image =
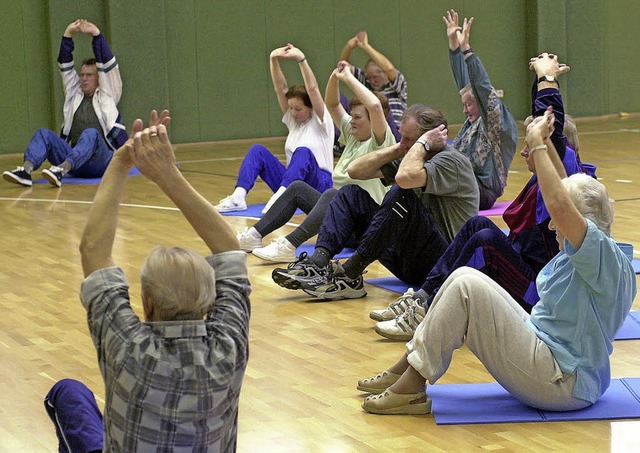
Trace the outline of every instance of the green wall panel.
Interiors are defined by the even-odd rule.
[[[5,38],[0,45],[3,63],[0,67],[1,122],[0,127],[0,153],[21,152],[37,126],[58,130],[62,120],[62,89],[56,63],[60,39],[67,24],[79,17],[90,19],[104,32],[121,66],[124,90],[120,107],[127,125],[136,117],[146,118],[151,108],[172,110],[172,137],[176,143],[285,135],[286,131],[269,74],[268,56],[273,48],[291,42],[305,51],[323,94],[329,76],[346,41],[361,30],[367,30],[371,44],[385,55],[407,76],[409,103],[426,103],[440,107],[453,124],[464,119],[448,61],[448,46],[442,17],[449,8],[454,8],[464,17],[476,17],[470,42],[483,62],[495,87],[505,91],[504,101],[519,121],[529,112],[529,92],[532,74],[528,69],[528,58],[542,51],[552,51],[573,68],[563,79],[562,89],[568,111],[576,116],[589,116],[628,111],[640,111],[640,91],[632,90],[639,70],[636,55],[637,42],[630,36],[640,13],[640,2],[559,0],[390,0],[385,2],[326,0],[303,2],[296,0],[139,0],[24,0],[6,3],[0,22]],[[76,37],[76,62],[91,54],[91,38],[81,35]],[[289,84],[303,81],[296,63],[284,61],[282,66]],[[362,66],[368,57],[357,48],[352,55],[352,62]]]

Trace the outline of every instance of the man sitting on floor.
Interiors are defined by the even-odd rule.
[[[353,184],[341,188],[330,204],[320,230],[314,254],[308,258],[304,255],[287,269],[275,269],[272,274],[274,281],[281,286],[291,289],[302,289],[309,294],[324,299],[360,298],[366,295],[363,285],[362,273],[369,264],[377,259],[400,279],[411,282],[423,282],[429,271],[466,220],[478,212],[478,188],[469,160],[447,143],[447,120],[439,110],[429,107],[427,130],[409,150],[401,161],[391,154],[375,163],[372,170],[363,172],[362,177],[383,177],[387,184],[395,181],[399,184],[392,186],[380,206],[363,190]],[[359,244],[354,255],[345,262],[344,266],[330,263],[331,258],[341,251],[354,237]],[[364,155],[368,162],[374,162]]]
[[[32,186],[32,171],[37,169],[47,160],[52,164],[51,168],[43,170],[42,174],[53,186],[61,187],[63,178],[67,173],[75,177],[88,178],[102,177],[116,149],[123,145],[128,137],[120,114],[117,108],[122,92],[122,84],[118,64],[108,45],[106,38],[100,32],[97,26],[83,19],[78,19],[67,26],[62,39],[58,59],[58,64],[62,78],[65,97],[63,112],[64,120],[60,136],[50,130],[42,128],[36,131],[25,152],[23,165],[12,171],[4,171],[3,178],[9,182],[26,186]],[[74,68],[73,53],[74,45],[72,37],[77,32],[93,35],[92,43],[95,59],[84,59],[79,77]]]

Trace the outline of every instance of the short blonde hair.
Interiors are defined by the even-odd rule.
[[[157,246],[149,254],[141,270],[141,288],[143,293],[153,301],[154,320],[164,321],[181,320],[200,320],[210,311],[216,298],[215,273],[213,269],[202,256],[195,251],[180,247],[173,247],[169,248]]]
[[[460,90],[459,91],[459,95],[462,96],[468,92],[470,92],[471,96],[475,99],[475,95],[472,89],[472,87],[470,83],[466,85]]]
[[[584,217],[590,220],[603,232],[610,237],[614,214],[614,210],[612,202],[609,197],[605,186],[594,178],[584,173],[576,173],[562,180],[563,184],[570,194],[571,199],[578,210]]]

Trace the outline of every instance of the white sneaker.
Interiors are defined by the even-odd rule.
[[[223,213],[225,212],[229,212],[242,211],[247,210],[247,205],[245,199],[239,202],[231,197],[233,196],[228,196],[220,201],[214,208],[219,212]]]
[[[426,310],[421,306],[417,304],[414,304],[407,309],[404,313],[392,320],[377,322],[373,329],[380,335],[391,340],[404,341],[411,340],[416,329],[426,315]]]
[[[270,244],[264,247],[254,249],[252,254],[262,259],[273,262],[292,262],[296,261],[296,249],[285,237],[281,236],[272,240]]]
[[[369,315],[371,319],[378,321],[385,321],[392,320],[406,311],[410,306],[415,304],[414,292],[413,288],[409,288],[404,294],[394,301],[385,309],[372,310]]]
[[[240,245],[240,249],[247,252],[251,252],[255,249],[263,247],[262,238],[256,238],[253,234],[249,233],[250,227],[245,227],[245,228],[237,232],[236,235]]]

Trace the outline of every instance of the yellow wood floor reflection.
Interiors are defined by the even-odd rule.
[[[639,420],[437,426],[432,416],[374,416],[361,411],[362,395],[354,388],[357,380],[386,368],[403,353],[404,344],[386,341],[373,332],[369,310],[385,306],[398,296],[367,284],[368,297],[359,300],[319,303],[275,285],[270,276],[273,267],[250,255],[249,262],[252,285],[251,356],[241,395],[238,448],[243,452],[476,451],[594,451],[640,451]],[[105,393],[86,325],[86,315],[77,297],[81,276],[78,242],[97,185],[65,185],[60,190],[40,183],[26,189],[0,181],[0,216],[2,223],[0,270],[0,381],[0,452],[57,452],[55,433],[41,402],[53,382],[69,376],[83,381],[95,392],[101,404]],[[612,232],[618,241],[633,243],[640,252],[640,115],[624,119],[615,117],[578,121],[582,160],[598,165],[598,174],[616,201],[616,221]],[[141,314],[139,299],[139,268],[149,250],[156,244],[183,245],[204,252],[204,246],[166,197],[141,175],[129,179],[114,253],[116,263],[123,267],[131,283],[135,309]],[[200,192],[214,203],[231,192],[240,161],[251,141],[176,146],[180,169]],[[489,382],[492,378],[464,346],[455,356],[441,383]],[[640,376],[640,341],[616,341],[612,361],[613,377]],[[522,158],[516,155],[503,200],[512,200],[529,176]],[[248,196],[249,203],[265,202],[271,193],[261,181]],[[0,169],[11,169],[22,160],[18,155],[0,156]],[[234,229],[250,225],[256,220],[238,217],[227,217]],[[390,275],[378,262],[369,267],[368,278]],[[264,140],[274,149],[281,149],[282,139]],[[292,229],[289,225],[273,234],[268,240]],[[639,298],[633,308],[640,311]]]

